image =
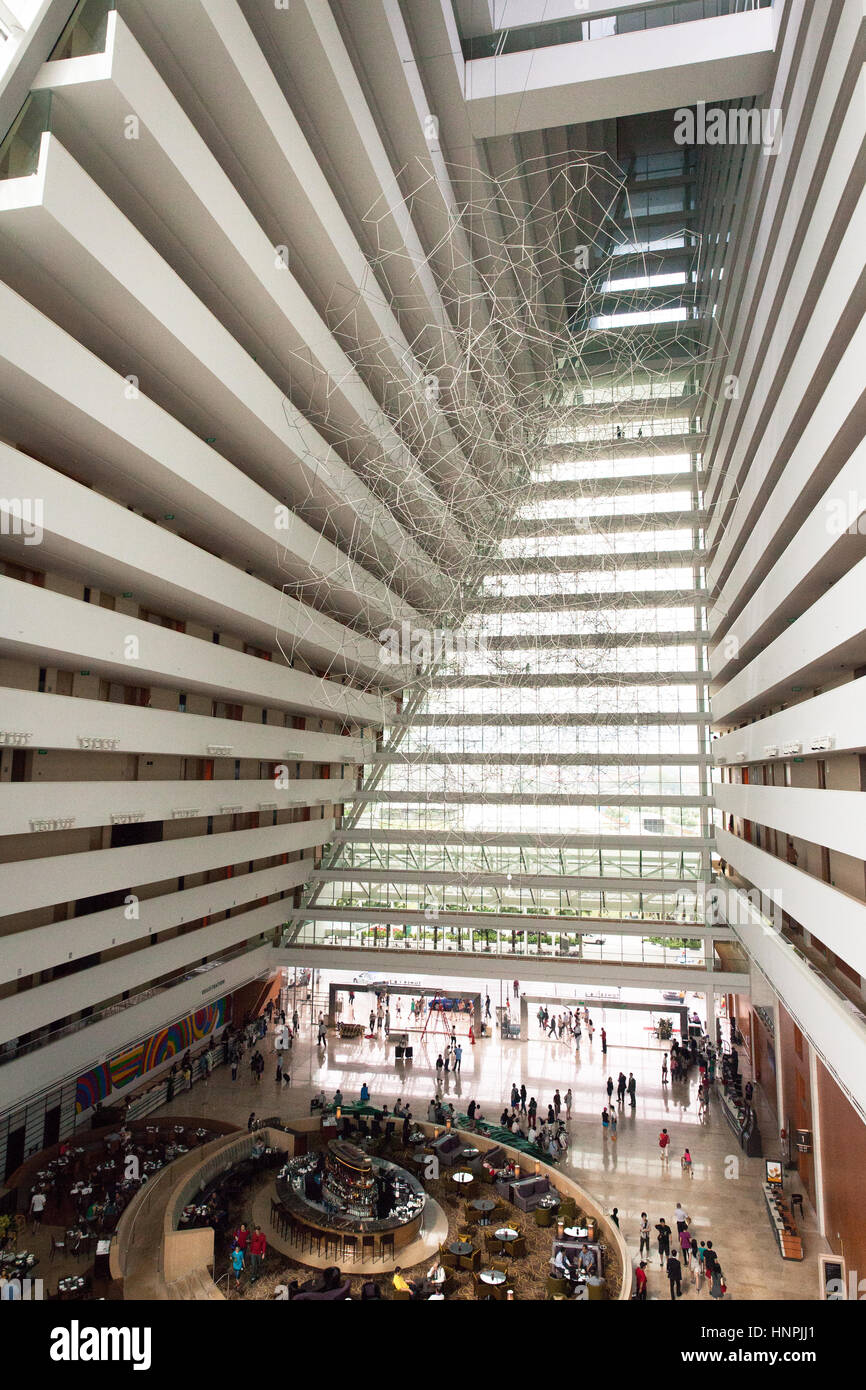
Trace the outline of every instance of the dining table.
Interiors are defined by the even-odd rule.
[[[449,1252],[456,1257],[465,1257],[470,1255],[474,1252],[475,1247],[471,1242],[463,1241],[454,1241],[447,1247]]]
[[[481,1282],[494,1286],[503,1285],[506,1281],[506,1275],[504,1271],[492,1269],[486,1269],[481,1272],[479,1277]]]

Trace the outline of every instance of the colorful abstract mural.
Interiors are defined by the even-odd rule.
[[[76,1111],[80,1113],[105,1099],[112,1091],[121,1089],[174,1056],[181,1055],[194,1045],[222,1026],[226,1015],[227,999],[223,998],[198,1010],[114,1056],[111,1060],[78,1077],[76,1087]]]

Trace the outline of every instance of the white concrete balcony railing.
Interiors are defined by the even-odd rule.
[[[835,248],[841,226],[859,201],[861,148],[866,126],[865,86],[858,49],[861,18],[856,7],[842,6],[829,27],[826,12],[811,6],[802,22],[786,25],[772,89],[763,98],[769,109],[784,107],[784,134],[778,154],[757,166],[747,197],[738,199],[731,231],[732,260],[728,257],[719,311],[729,348],[710,376],[707,401],[708,459],[715,460],[705,499],[714,511],[708,538],[720,544],[709,578],[718,579],[717,559],[740,574],[733,591],[746,587],[743,580],[762,553],[761,545],[740,546],[741,517],[754,510],[755,499],[776,464],[778,445],[791,443],[789,505],[797,499],[796,475],[820,465],[856,400],[856,358],[837,367],[826,398],[816,403],[789,441],[788,432],[806,396],[807,381],[823,355],[821,344],[837,334],[839,321],[827,297],[839,292],[828,280],[828,243]],[[747,400],[731,404],[719,388],[722,376],[733,371],[753,385]],[[804,191],[811,186],[806,222],[783,216],[793,188]],[[819,292],[823,298],[804,336],[791,330],[807,293],[813,303]],[[735,294],[740,311],[728,314],[725,300]],[[840,285],[852,269],[836,259]],[[803,31],[813,59],[803,61]],[[839,110],[841,92],[847,92],[848,108]]]
[[[703,921],[653,920],[648,917],[637,917],[633,920],[566,916],[550,911],[533,912],[531,907],[518,913],[497,913],[491,910],[455,911],[440,906],[433,910],[417,908],[384,908],[366,909],[356,906],[334,906],[318,899],[316,906],[303,908],[304,919],[321,923],[351,923],[370,926],[418,927],[431,936],[434,924],[443,929],[458,928],[468,940],[472,933],[495,932],[499,934],[524,933],[540,933],[557,936],[601,938],[606,933],[612,942],[615,937],[626,936],[642,939],[651,937],[716,939],[731,940],[730,932],[726,927],[708,926]],[[679,961],[684,949],[671,947],[669,951],[672,959]],[[574,950],[590,952],[577,941]]]
[[[272,868],[235,874],[209,883],[139,899],[135,917],[130,918],[124,905],[65,919],[59,931],[56,923],[5,934],[0,953],[0,983],[7,983],[90,955],[148,939],[173,928],[243,907],[247,912],[264,899],[289,892],[307,882],[314,861],[310,857]],[[276,907],[285,919],[291,913],[291,899],[282,898]]]
[[[692,106],[697,102],[748,96],[766,89],[772,72],[774,33],[771,10],[763,10],[600,38],[589,43],[580,41],[468,61],[465,66],[465,94],[476,139],[662,109]]]
[[[791,539],[746,605],[734,617],[725,602],[708,613],[710,629],[716,639],[722,631],[736,638],[736,646],[724,639],[716,640],[710,651],[709,664],[714,680],[722,679],[734,664],[749,660],[792,617],[796,618],[816,596],[866,553],[866,441],[860,444]],[[812,470],[805,470],[795,479],[787,468],[765,507],[742,555],[759,552],[766,557],[773,555],[774,535],[788,536],[783,524],[795,498],[801,497],[812,479]],[[742,576],[733,575],[726,584],[723,594],[739,594]]]
[[[858,680],[849,680],[843,684],[793,705],[788,708],[722,735],[712,741],[711,752],[716,763],[739,764],[764,762],[785,756],[782,750],[786,745],[800,755],[824,756],[820,749],[812,749],[811,744],[827,738],[831,738],[831,749],[836,752],[866,751],[866,686]]]
[[[276,963],[276,950],[269,944],[236,954],[231,960],[216,961],[190,974],[189,978],[148,995],[142,1002],[123,1007],[90,1024],[83,1020],[80,1028],[53,1042],[49,1041],[0,1066],[0,1113],[56,1088],[64,1077],[73,1080],[89,1068],[96,1066],[159,1029],[229,994],[243,985],[273,970]]]
[[[0,865],[0,901],[3,916],[91,897],[96,888],[101,892],[133,891],[137,885],[153,884],[323,845],[332,839],[334,820],[316,819],[295,824],[188,837],[133,846],[70,853]]]
[[[805,687],[822,685],[866,661],[866,626],[862,598],[866,581],[866,561],[865,557],[812,603],[811,607],[711,697],[713,723],[745,718],[749,712],[787,699],[793,682]]]
[[[718,783],[713,783],[714,803],[723,812],[860,859],[866,859],[866,795],[861,791],[827,790]]]
[[[763,918],[755,907],[722,878],[713,885],[727,903],[727,916],[734,923],[733,932],[748,953],[753,968],[759,971],[836,1080],[840,1088],[866,1121],[866,1016],[843,995],[786,939]],[[820,939],[827,941],[826,924]]]
[[[4,687],[2,691],[2,723],[0,746],[56,749],[105,748],[117,753],[168,754],[205,758],[224,757],[284,763],[313,762],[361,765],[371,762],[376,751],[373,740],[289,728],[279,725],[198,715]]]
[[[140,780],[77,781],[0,783],[0,836],[81,827],[173,820],[174,818],[209,817],[219,818],[244,813],[261,813],[267,821],[273,812],[303,806],[337,805],[351,799],[354,791],[354,779],[291,778],[286,786],[277,786],[269,779],[239,779],[158,781]]]
[[[89,584],[113,595],[133,592],[138,604],[240,638],[265,650],[301,656],[309,665],[341,674],[349,671],[362,683],[401,685],[408,674],[405,668],[383,666],[378,642],[357,634],[282,590],[191,543],[165,525],[160,526],[8,445],[0,443],[0,496],[40,500],[39,568],[61,574],[87,575]],[[0,542],[1,551],[26,568],[32,561],[32,552],[24,537],[4,534]]]
[[[276,584],[299,584],[301,595],[327,596],[327,612],[364,620],[371,628],[417,616],[409,604],[282,503],[285,488],[265,489],[143,391],[130,399],[129,382],[6,284],[0,282],[0,314],[6,330],[0,340],[0,390],[16,407],[15,425],[18,444],[39,450],[39,441],[55,427],[57,409],[63,411],[65,447],[55,449],[56,458],[111,497],[116,492],[119,472],[124,476],[124,500],[150,514],[164,516],[166,497],[170,497],[177,524],[191,539],[209,550],[218,536],[223,557],[244,569],[253,567]]]
[[[239,913],[222,921],[153,946],[145,940],[139,949],[126,953],[121,957],[48,983],[39,985],[4,1000],[0,1013],[0,1044],[51,1024],[55,1020],[88,1007],[97,1007],[101,1002],[144,987],[154,979],[177,974],[200,965],[203,956],[213,957],[229,951],[263,933],[269,936],[286,920],[289,904],[278,902]]]
[[[273,953],[275,964],[291,968],[302,963],[307,967],[358,972],[374,970],[379,974],[417,972],[425,975],[512,980],[518,967],[521,981],[549,983],[553,968],[559,981],[579,987],[587,984],[680,990],[749,991],[749,972],[719,971],[679,965],[614,962],[593,962],[574,955],[529,948],[522,942],[512,951],[508,937],[487,949],[459,949],[455,943],[422,949],[408,942],[404,949],[384,942],[362,946],[356,941],[350,945],[335,938],[332,945],[313,939],[312,932],[322,933],[320,924],[309,925],[293,944],[279,947]]]
[[[405,587],[423,601],[432,587],[449,594],[451,582],[240,343],[232,336],[51,133],[42,134],[37,174],[0,183],[0,234],[29,255],[10,258],[12,287],[105,360],[115,360],[118,338],[125,345],[142,390],[191,428],[206,420],[225,455],[243,461],[244,470],[262,486],[313,514],[327,513],[340,537],[384,573],[399,572]],[[64,294],[53,293],[56,275],[63,278]],[[135,264],[134,277],[124,271]]]
[[[130,215],[155,248],[182,273],[189,286],[235,336],[252,348],[282,384],[289,385],[341,436],[353,440],[354,471],[376,468],[377,485],[404,506],[422,533],[434,533],[454,559],[466,542],[453,515],[430,487],[420,465],[299,283],[288,246],[284,260],[117,11],[108,16],[105,50],[96,76],[93,58],[76,58],[46,63],[33,88],[52,91],[51,131],[88,165],[86,142],[97,142],[102,158],[102,187],[118,204],[129,207],[128,190],[132,185],[140,197]],[[444,465],[444,478],[458,484],[467,463],[443,415],[439,421],[442,439],[430,432],[430,466]],[[417,367],[413,379],[391,343],[395,371],[391,381],[392,399],[402,388],[402,405],[391,399],[398,413],[423,403],[423,372]],[[117,128],[129,111],[137,113],[143,128],[141,141],[118,143]],[[178,266],[178,242],[197,250]],[[383,452],[391,465],[383,477],[377,465]]]
[[[68,669],[90,669],[117,682],[200,692],[219,700],[381,726],[388,704],[382,698],[269,661],[93,605],[13,579],[0,577],[0,653],[39,665],[52,664]],[[137,642],[138,658],[126,656],[131,638]]]
[[[719,827],[716,835],[718,852],[742,877],[752,884],[862,976],[866,976],[866,903],[857,899],[731,834]]]

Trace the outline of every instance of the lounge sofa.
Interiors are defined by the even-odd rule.
[[[546,1176],[524,1178],[511,1183],[511,1200],[518,1209],[527,1213],[534,1211],[541,1198],[551,1191],[549,1180]]]
[[[505,1151],[499,1145],[494,1147],[482,1153],[481,1177],[485,1182],[492,1183],[494,1179],[492,1170],[500,1170],[507,1161]]]
[[[456,1165],[465,1146],[465,1141],[456,1134],[448,1132],[433,1143],[433,1149],[440,1162],[449,1167]]]

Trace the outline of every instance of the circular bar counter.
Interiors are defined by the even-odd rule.
[[[277,1200],[287,1215],[316,1235],[336,1234],[393,1238],[394,1249],[415,1241],[422,1224],[427,1196],[421,1183],[409,1172],[388,1160],[367,1155],[364,1151],[342,1140],[331,1140],[324,1152],[318,1151],[290,1161],[276,1178]]]

